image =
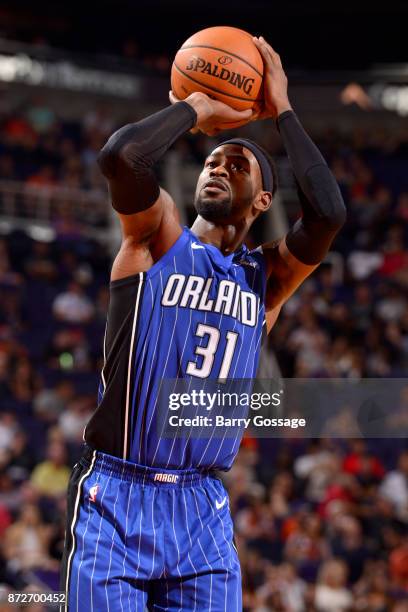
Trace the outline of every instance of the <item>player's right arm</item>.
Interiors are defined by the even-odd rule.
[[[112,205],[119,217],[122,229],[122,244],[112,269],[111,280],[116,280],[149,269],[174,243],[182,232],[175,204],[169,194],[160,188],[153,169],[154,165],[164,154],[176,139],[194,127],[210,133],[213,125],[217,125],[221,122],[249,120],[251,116],[251,111],[237,111],[220,102],[213,100],[201,93],[193,93],[185,101],[174,104],[134,124],[126,125],[111,136],[98,156],[98,162],[102,172],[108,180]]]

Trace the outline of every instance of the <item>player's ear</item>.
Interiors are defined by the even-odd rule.
[[[267,211],[270,207],[272,203],[272,193],[268,191],[259,191],[256,197],[254,204],[254,206],[258,211],[263,212]]]

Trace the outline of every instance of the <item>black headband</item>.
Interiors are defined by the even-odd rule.
[[[237,144],[242,146],[248,149],[253,153],[257,160],[259,164],[261,172],[262,178],[262,184],[264,190],[272,193],[273,189],[273,176],[271,168],[270,163],[263,150],[259,146],[252,142],[242,138],[234,138],[220,143],[218,146],[221,146],[229,144]]]

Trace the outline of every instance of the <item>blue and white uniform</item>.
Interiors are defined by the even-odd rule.
[[[233,542],[233,529],[225,488],[212,471],[230,469],[243,435],[239,429],[234,436],[186,436],[179,438],[162,437],[156,426],[159,393],[163,379],[187,379],[194,381],[254,378],[257,372],[265,313],[264,302],[266,278],[262,250],[249,251],[245,246],[226,257],[216,247],[201,242],[190,229],[185,229],[168,252],[147,271],[111,283],[109,308],[104,344],[104,365],[101,375],[98,406],[85,430],[86,451],[72,473],[69,492],[67,539],[63,578],[68,594],[68,610],[144,610],[146,605],[151,610],[242,610],[239,562]]]

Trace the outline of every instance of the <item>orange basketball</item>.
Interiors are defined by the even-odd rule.
[[[184,99],[193,92],[199,91],[219,100],[238,110],[243,110],[252,108],[258,97],[262,83],[263,73],[263,63],[261,55],[252,40],[251,34],[238,28],[221,26],[204,29],[198,32],[186,40],[176,55],[171,69],[171,86],[174,93],[179,99]]]

